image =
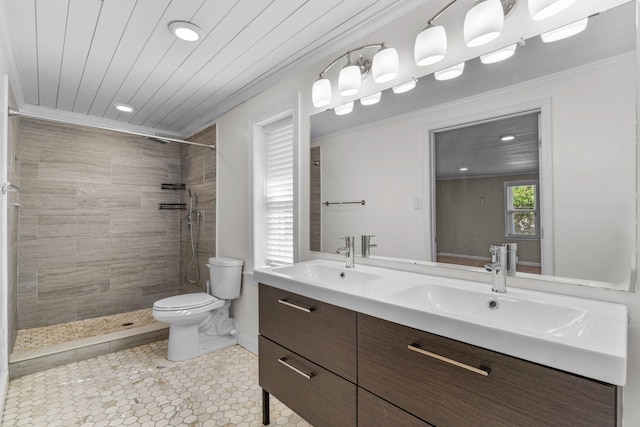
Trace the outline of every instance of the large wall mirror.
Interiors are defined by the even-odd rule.
[[[478,58],[467,62],[463,76],[451,81],[436,81],[431,75],[420,78],[414,91],[402,94],[384,91],[380,103],[368,107],[357,103],[351,115],[337,116],[330,110],[311,116],[310,213],[310,250],[334,253],[344,235],[373,235],[371,256],[447,264],[455,268],[478,268],[490,258],[489,244],[518,242],[522,270],[518,274],[542,274],[569,281],[628,290],[635,279],[636,255],[636,97],[637,93],[636,2],[632,1],[589,18],[588,28],[577,36],[553,43],[544,43],[536,36],[522,43],[513,57],[501,63],[485,65]],[[499,139],[509,133],[517,137],[509,142]]]

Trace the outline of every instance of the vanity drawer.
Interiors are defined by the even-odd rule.
[[[429,424],[374,395],[361,388],[358,388],[358,425],[362,427],[387,427],[391,426],[414,427],[434,427]]]
[[[358,385],[438,427],[454,426],[458,427],[486,425],[497,426],[598,426],[616,426],[617,391],[615,386],[601,383],[453,340],[368,316],[359,314],[358,329],[359,350],[358,363]],[[437,354],[447,360],[434,358]],[[471,367],[475,372],[464,368]]]
[[[259,340],[259,352],[260,356],[259,371],[259,381],[262,388],[276,397],[283,403],[315,427],[356,426],[356,385],[336,375],[260,335]]]
[[[259,291],[259,326],[260,334],[329,370],[355,383],[357,370],[357,352],[356,313],[336,306],[260,284]]]

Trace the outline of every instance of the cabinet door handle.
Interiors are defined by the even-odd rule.
[[[436,359],[470,371],[483,376],[488,376],[491,370],[490,368],[483,366],[477,368],[437,354],[427,351],[423,349],[417,344],[413,343],[413,344],[408,345],[408,349],[413,351]]]
[[[306,373],[295,367],[288,362],[286,357],[283,357],[277,360],[279,362],[295,372],[304,377],[307,379],[310,379],[314,377],[314,375],[312,372],[308,373]]]
[[[278,302],[287,306],[303,311],[307,313],[314,311],[314,307],[305,307],[294,304],[289,302],[285,299],[279,299]]]

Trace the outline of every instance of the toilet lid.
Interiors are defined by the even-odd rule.
[[[191,293],[187,294],[177,295],[159,300],[154,303],[153,308],[157,310],[170,310],[189,309],[193,309],[212,304],[219,300],[214,297],[205,293]]]

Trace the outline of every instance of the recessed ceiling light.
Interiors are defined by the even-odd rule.
[[[129,105],[125,104],[114,104],[115,108],[121,112],[130,113],[136,110],[135,109],[135,108]]]
[[[176,37],[182,40],[187,41],[197,41],[202,36],[203,32],[199,27],[192,23],[184,21],[174,21],[169,23],[168,27],[171,33]]]
[[[503,141],[511,141],[515,139],[516,137],[516,135],[514,134],[508,134],[500,136],[500,140]]]

